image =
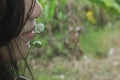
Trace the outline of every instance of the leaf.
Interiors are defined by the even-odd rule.
[[[114,0],[108,0],[110,1],[106,0],[100,0],[104,2],[107,7],[112,7],[113,5]]]
[[[60,21],[63,17],[63,14],[64,13],[60,12],[58,14],[58,18]]]
[[[116,3],[114,1],[113,6],[120,14],[120,6]]]

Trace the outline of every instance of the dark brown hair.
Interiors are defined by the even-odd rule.
[[[33,9],[35,5],[36,0],[32,0],[32,2],[28,12],[27,11],[27,15],[25,15],[25,7],[24,0],[0,0],[0,47],[6,46],[8,47],[6,47],[9,53],[8,55],[10,56],[12,62],[9,64],[4,63],[1,59],[1,55],[0,58],[0,80],[14,80],[15,75],[17,75],[18,74],[17,69],[18,69],[17,62],[15,61],[13,61],[13,57],[11,55],[13,54],[12,49],[13,49],[12,46],[12,40],[15,38],[17,38],[23,29],[25,24],[26,24],[26,22],[29,18],[33,11]],[[25,63],[27,66],[26,60]]]

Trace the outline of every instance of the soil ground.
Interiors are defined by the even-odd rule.
[[[71,60],[71,61],[62,57],[56,57],[52,60],[51,61],[39,60],[40,59],[32,60],[31,62],[31,66],[32,64],[34,75],[35,73],[36,80],[120,80],[120,52],[119,48],[115,49],[114,48],[114,52],[109,54],[108,55],[106,58],[98,59],[93,59],[86,56],[82,56],[84,57],[80,60],[79,61],[75,60]],[[44,78],[44,77],[48,77],[49,78]]]

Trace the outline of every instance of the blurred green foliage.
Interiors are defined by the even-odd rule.
[[[91,1],[91,2],[99,5],[102,6],[107,9],[111,12],[115,11],[115,13],[120,13],[120,4],[118,0],[108,0],[110,1],[106,0],[89,0],[87,1]]]
[[[103,30],[109,27],[109,24],[112,25],[112,30],[114,26],[113,24],[118,21],[120,20],[120,15],[119,17],[120,11],[120,1],[118,0],[75,0],[38,0],[42,6],[43,8],[43,15],[38,19],[37,20],[38,23],[42,23],[45,24],[45,28],[44,32],[40,33],[35,39],[40,41],[42,42],[42,46],[40,49],[40,55],[44,55],[44,57],[46,57],[50,59],[54,57],[59,55],[67,57],[73,54],[77,55],[76,54],[75,50],[79,48],[75,46],[79,44],[80,44],[79,49],[82,49],[82,53],[80,53],[80,57],[79,55],[80,58],[81,54],[87,54],[95,56],[105,56],[105,55],[110,47],[111,46],[101,45],[105,43],[108,39],[109,41],[109,35],[108,38],[103,36],[106,34],[107,35],[113,32],[107,33],[107,31],[108,30]],[[76,35],[80,34],[74,39],[78,39],[76,43],[77,44],[73,44],[70,39],[71,37],[70,27],[71,25],[74,29],[74,34]],[[80,29],[80,32],[75,31],[79,25]],[[95,20],[96,22],[95,24],[94,22],[90,20]],[[68,22],[70,18],[72,22]],[[90,18],[94,18],[95,19],[90,19]]]
[[[110,48],[119,47],[120,47],[119,40],[120,42],[120,34],[119,36],[120,28],[120,23],[119,25],[120,17],[120,0],[38,0],[42,6],[43,8],[43,14],[37,19],[37,23],[43,23],[45,26],[45,30],[39,34],[37,34],[33,40],[33,42],[38,41],[42,43],[41,45],[37,44],[38,48],[33,48],[34,51],[32,59],[33,58],[35,57],[36,63],[32,65],[35,66],[39,64],[40,68],[36,69],[35,75],[36,80],[70,80],[70,79],[74,80],[89,80],[91,79],[91,75],[96,75],[96,66],[93,69],[93,73],[87,71],[91,70],[89,66],[94,64],[95,65],[94,62],[89,63],[89,64],[82,67],[81,69],[78,65],[80,64],[80,66],[81,66],[81,61],[79,64],[77,63],[75,64],[79,67],[75,67],[74,63],[74,61],[70,67],[69,63],[65,61],[65,64],[60,65],[56,66],[52,66],[52,70],[50,67],[50,72],[46,66],[47,66],[51,63],[51,64],[55,62],[54,61],[46,63],[37,63],[37,59],[44,62],[44,60],[50,60],[57,56],[61,56],[67,58],[67,60],[73,60],[74,56],[80,57],[80,58],[84,55],[90,56],[96,58],[101,58],[106,57]],[[45,69],[41,69],[40,65],[44,65]],[[55,60],[58,65],[59,63],[59,58]],[[107,73],[104,69],[102,72],[103,75]],[[77,75],[75,75],[79,72],[81,76]],[[66,68],[65,65],[66,63],[68,63]],[[85,72],[86,67],[89,67],[88,68]],[[74,31],[72,33],[71,29],[72,30]],[[84,65],[84,63],[86,64],[87,63],[83,62]],[[64,60],[63,62],[60,63],[64,63]],[[100,71],[100,70],[101,69],[97,70]],[[82,70],[83,72],[80,71]]]

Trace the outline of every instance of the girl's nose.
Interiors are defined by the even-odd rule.
[[[33,19],[38,17],[42,14],[43,10],[42,7],[38,1],[37,0],[32,14],[30,18],[31,19]]]

